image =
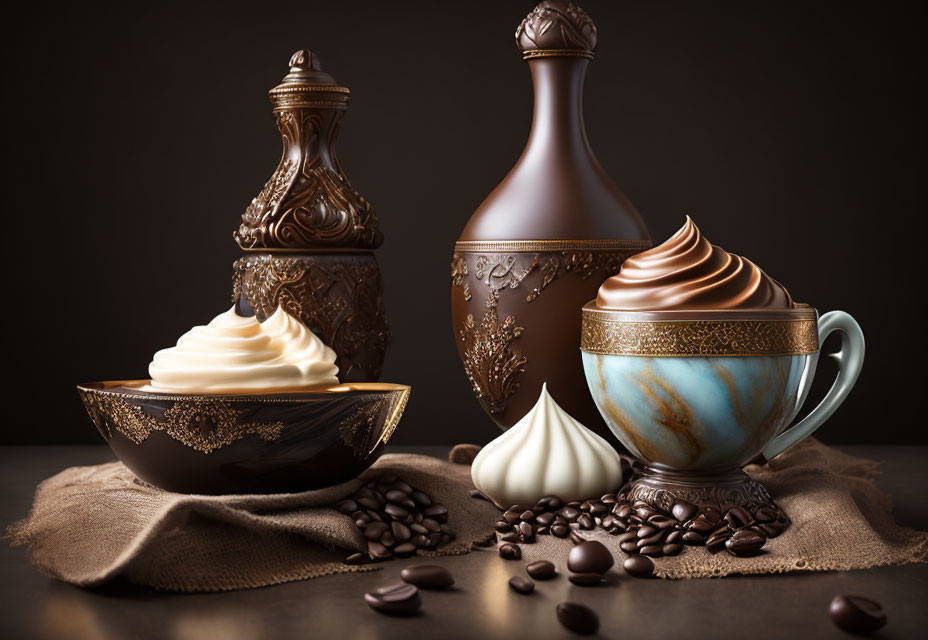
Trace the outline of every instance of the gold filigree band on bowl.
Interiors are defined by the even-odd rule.
[[[331,387],[215,394],[193,393],[164,393],[151,389],[146,380],[90,383],[78,386],[79,394],[95,426],[120,460],[144,481],[167,490],[188,493],[240,493],[293,491],[328,486],[355,477],[372,463],[395,430],[408,400],[410,386],[384,383],[350,383]]]
[[[583,57],[593,59],[595,55],[593,51],[582,49],[531,49],[523,52],[523,60],[528,60],[536,58],[553,57]]]
[[[658,357],[793,355],[817,353],[819,349],[816,311],[810,307],[804,306],[789,310],[753,311],[618,311],[596,308],[594,300],[582,308],[581,350],[602,355],[624,355]]]

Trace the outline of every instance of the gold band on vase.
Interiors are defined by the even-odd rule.
[[[648,240],[609,239],[543,240],[493,240],[457,241],[454,248],[455,252],[473,252],[496,253],[549,251],[641,251],[652,247],[652,242]]]
[[[586,352],[602,355],[622,355],[654,357],[756,356],[813,354],[819,351],[817,321],[813,309],[799,310],[795,313],[768,314],[774,316],[765,318],[761,313],[746,318],[714,317],[710,314],[694,314],[686,319],[634,319],[635,312],[610,312],[586,305],[582,310],[581,349]]]

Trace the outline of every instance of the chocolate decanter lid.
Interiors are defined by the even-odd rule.
[[[593,53],[597,40],[597,30],[594,23],[584,11],[576,4],[567,0],[543,0],[525,18],[516,31],[515,37],[524,59],[561,56],[593,58]]]
[[[302,106],[326,108],[347,109],[350,92],[347,88],[339,85],[331,75],[323,71],[319,57],[308,49],[302,49],[295,52],[290,59],[290,69],[278,85],[269,91],[269,98],[276,109]]]

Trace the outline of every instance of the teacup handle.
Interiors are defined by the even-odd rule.
[[[852,316],[842,311],[832,311],[822,315],[818,322],[819,344],[823,345],[827,337],[834,331],[842,331],[840,351],[829,355],[838,361],[839,372],[831,388],[816,408],[802,420],[773,439],[763,450],[763,456],[769,460],[814,432],[819,426],[825,422],[844,401],[856,382],[864,361],[865,343],[862,331]],[[810,379],[806,384],[812,384]]]

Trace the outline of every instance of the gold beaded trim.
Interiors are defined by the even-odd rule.
[[[523,52],[523,60],[546,57],[583,57],[593,59],[595,54],[592,51],[580,49],[536,49]]]
[[[488,252],[492,253],[501,252],[561,251],[610,251],[643,250],[651,247],[652,243],[648,240],[599,239],[587,240],[510,240],[488,241],[459,241],[455,243],[455,252]]]
[[[813,319],[725,320],[633,321],[610,319],[606,314],[584,311],[582,319],[581,350],[602,355],[626,355],[656,357],[729,356],[747,356],[813,354],[819,350],[817,321]]]

